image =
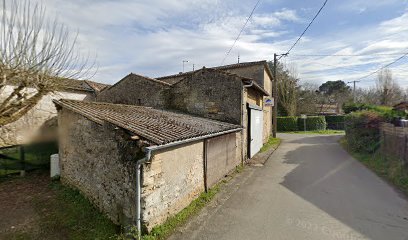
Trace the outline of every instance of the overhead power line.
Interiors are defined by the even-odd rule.
[[[295,57],[349,57],[368,56],[397,56],[403,54],[401,53],[392,53],[386,54],[388,53],[382,53],[384,54],[378,53],[380,54],[293,54],[290,56]]]
[[[249,21],[252,17],[254,13],[260,2],[260,0],[258,0],[255,5],[245,23],[241,29],[238,35],[234,41],[234,42],[230,48],[227,52],[223,59],[221,63],[221,65],[223,65],[226,59],[229,55],[236,43],[240,37],[245,28]]]
[[[290,52],[297,44],[313,23],[318,16],[326,5],[328,1],[329,0],[325,0],[323,4],[311,21],[299,37],[295,42],[285,54],[286,55],[288,55]]]
[[[408,52],[404,54],[390,63],[383,66],[377,70],[355,80],[358,81],[359,81],[363,79],[371,76],[388,67],[392,65],[401,60],[408,55]]]

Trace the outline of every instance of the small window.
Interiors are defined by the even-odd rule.
[[[141,100],[142,99],[138,99],[138,105],[142,106],[140,105],[142,105]]]

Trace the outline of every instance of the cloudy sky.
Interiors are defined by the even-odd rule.
[[[79,47],[84,51],[89,51],[96,54],[99,70],[93,80],[108,83],[114,83],[131,72],[153,77],[182,72],[182,60],[188,60],[185,69],[191,71],[193,62],[196,68],[221,65],[223,59],[257,0],[240,1],[236,0],[87,0],[44,0],[48,13],[58,15],[59,21],[66,24],[70,29],[79,30]],[[408,0],[329,0],[328,4],[301,41],[283,61],[296,66],[302,83],[308,82],[319,83],[330,80],[339,80],[350,81],[366,75],[399,57],[408,50]],[[272,60],[274,52],[281,53],[286,52],[322,5],[323,0],[262,0],[250,22],[224,64],[236,63],[239,53],[241,61]],[[400,85],[408,88],[408,56],[392,66],[394,76]],[[373,86],[375,76],[363,79],[359,86]],[[330,57],[309,55],[363,55],[348,57],[332,56]]]

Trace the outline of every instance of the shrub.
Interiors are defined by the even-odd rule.
[[[379,113],[375,111],[369,111],[365,110],[365,111],[356,112],[348,114],[345,119],[346,140],[351,150],[357,152],[368,153],[372,153],[378,149],[380,141],[380,123],[385,120],[383,116]]]
[[[345,116],[343,115],[339,115],[335,116],[325,116],[325,118],[327,125],[327,129],[338,130],[344,130],[344,126]]]
[[[325,130],[326,128],[326,121],[324,116],[309,116],[306,118],[306,131],[308,131]],[[298,120],[298,130],[303,131],[305,130],[304,127],[304,119],[300,118]]]
[[[277,127],[278,131],[282,132],[289,131],[297,131],[298,129],[297,120],[298,122],[298,117],[277,117]]]

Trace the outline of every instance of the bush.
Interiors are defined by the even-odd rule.
[[[374,111],[366,111],[355,112],[348,114],[345,119],[346,138],[348,145],[352,151],[356,152],[367,153],[373,153],[378,149],[380,141],[380,123],[385,120],[381,113]]]
[[[297,126],[298,118],[299,117],[277,117],[277,130],[281,132],[292,131],[297,131],[298,129],[298,124]]]
[[[336,116],[325,116],[325,118],[327,125],[327,129],[336,130],[344,130],[345,115],[338,115]]]
[[[326,128],[326,121],[324,116],[308,116],[306,119],[306,131],[312,131],[321,130],[325,130]],[[298,130],[300,131],[304,131],[304,119],[300,118],[298,120]]]

